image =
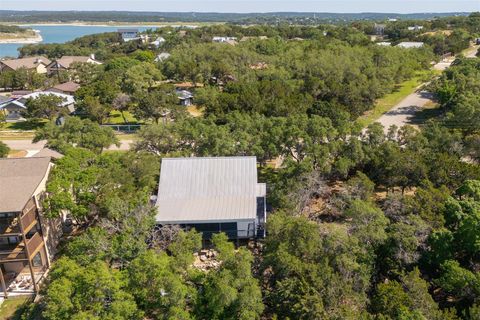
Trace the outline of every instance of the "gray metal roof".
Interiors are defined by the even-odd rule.
[[[47,174],[49,170],[50,162],[50,157],[44,157],[42,158],[6,158],[0,159],[0,212],[18,212],[22,210],[28,201],[34,194],[35,191]]]
[[[213,222],[239,220],[251,220],[256,218],[257,174],[256,157],[217,157],[213,158],[164,158],[162,161],[158,194],[157,203],[158,212],[156,217],[157,223],[170,224],[201,222]]]

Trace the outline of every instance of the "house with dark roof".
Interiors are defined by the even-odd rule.
[[[0,60],[0,72],[11,71],[16,71],[23,68],[30,71],[35,71],[36,73],[43,74],[48,72],[46,66],[52,62],[49,59],[43,56],[35,56],[33,57],[22,58],[16,59]]]
[[[69,81],[69,82],[58,84],[44,91],[60,93],[70,95],[74,95],[76,91],[80,88],[80,84],[76,83],[72,81]]]
[[[0,280],[1,290],[5,297],[9,294],[30,294],[38,291],[38,287],[50,265],[61,231],[61,221],[53,221],[42,216],[41,201],[45,191],[47,181],[52,165],[49,157],[36,157],[34,158],[10,158],[0,159]]]
[[[99,65],[103,63],[95,59],[95,55],[91,54],[90,56],[64,56],[51,62],[51,63],[46,66],[48,75],[55,74],[59,72],[69,70],[74,63],[90,63]]]
[[[264,228],[266,220],[266,184],[257,182],[257,164],[256,157],[213,157],[209,158],[162,158],[158,194],[156,202],[157,211],[156,218],[157,225],[178,225],[184,229],[194,229],[202,233],[204,238],[209,239],[214,233],[225,232],[230,239],[246,239],[264,236]]]

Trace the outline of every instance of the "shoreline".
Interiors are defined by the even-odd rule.
[[[0,44],[33,44],[40,43],[44,40],[43,39],[39,30],[32,30],[35,32],[35,36],[26,37],[20,38],[0,39]]]
[[[110,27],[122,27],[137,26],[152,27],[183,26],[190,26],[213,25],[223,24],[226,22],[118,22],[112,21],[106,22],[102,21],[94,22],[89,22],[75,21],[73,22],[30,22],[32,23],[24,22],[1,22],[0,24],[15,25],[23,27],[28,26],[75,26]]]

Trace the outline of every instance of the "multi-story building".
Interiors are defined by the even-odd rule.
[[[0,277],[1,289],[5,297],[10,293],[20,294],[37,292],[38,286],[50,265],[50,260],[55,252],[55,248],[58,241],[58,237],[61,233],[61,222],[43,218],[41,207],[41,201],[44,194],[47,179],[52,166],[50,157],[34,157],[32,158],[18,158],[0,159]]]

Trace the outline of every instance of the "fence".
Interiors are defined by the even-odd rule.
[[[104,127],[109,127],[115,131],[120,132],[124,132],[129,133],[136,132],[142,126],[137,124],[138,125],[101,125]]]

